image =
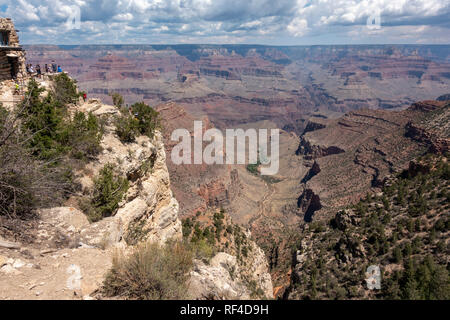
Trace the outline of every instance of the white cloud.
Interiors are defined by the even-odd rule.
[[[298,37],[305,35],[308,30],[308,24],[307,20],[300,18],[295,18],[295,19],[291,21],[291,22],[287,27],[287,29],[293,36]]]
[[[113,17],[113,20],[120,21],[129,21],[133,20],[134,17],[133,14],[129,13],[120,13],[122,14],[118,14]]]
[[[157,40],[163,42],[168,38],[179,42],[194,38],[196,43],[209,39],[225,39],[229,42],[247,40],[265,42],[275,38],[293,42],[305,37],[335,37],[337,33],[344,39],[355,41],[359,33],[361,38],[375,33],[363,32],[367,18],[377,9],[381,14],[383,32],[394,39],[404,33],[398,26],[426,26],[427,32],[417,34],[417,41],[425,41],[432,34],[433,30],[442,35],[441,43],[449,43],[450,39],[447,31],[450,27],[450,0],[264,0],[116,0],[17,0],[13,2],[9,0],[0,0],[0,5],[7,5],[6,14],[14,19],[19,28],[23,30],[23,37],[29,42],[38,39],[45,42],[46,33],[50,35],[47,40],[65,42],[81,42],[94,37],[95,32],[105,37],[117,37],[117,33],[112,35],[111,25],[124,31],[122,41],[130,41],[135,38],[147,42]],[[73,4],[81,8],[81,31],[66,34],[63,27],[71,13]],[[156,39],[151,34],[161,32],[160,38]],[[431,39],[436,39],[436,33]]]

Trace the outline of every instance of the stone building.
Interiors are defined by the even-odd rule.
[[[26,77],[25,53],[19,43],[18,35],[11,18],[0,18],[0,81],[15,79]]]

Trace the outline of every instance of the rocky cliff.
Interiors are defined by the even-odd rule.
[[[285,299],[405,299],[409,300],[424,299],[449,299],[450,289],[448,285],[448,207],[449,167],[447,157],[440,154],[428,154],[413,160],[405,171],[396,173],[389,177],[382,191],[375,193],[370,193],[354,206],[336,212],[328,220],[303,226],[299,243],[293,260],[294,269],[292,275],[290,288],[286,292]]]
[[[266,256],[262,249],[253,241],[251,233],[233,222],[230,216],[224,210],[210,209],[183,220],[183,232],[185,239],[196,245],[197,244],[207,245],[212,251],[209,261],[201,260],[195,260],[189,285],[189,296],[194,299],[234,300],[239,299],[270,299],[274,297],[272,281]]]
[[[89,112],[104,120],[104,133],[101,143],[102,153],[77,171],[75,183],[80,183],[82,194],[89,195],[93,186],[94,178],[106,164],[111,164],[117,173],[126,177],[129,182],[129,188],[116,213],[95,223],[90,223],[78,206],[79,195],[75,195],[66,201],[66,206],[39,210],[37,219],[26,232],[30,235],[29,241],[24,240],[24,235],[21,236],[22,241],[3,241],[11,244],[8,249],[2,250],[8,246],[0,246],[0,255],[8,258],[1,261],[1,273],[2,283],[0,294],[1,298],[61,299],[83,297],[87,299],[101,286],[104,275],[111,265],[111,253],[117,249],[125,249],[142,241],[150,241],[162,244],[170,239],[181,239],[182,235],[181,223],[178,217],[179,206],[171,191],[169,175],[165,162],[166,156],[161,134],[157,132],[153,139],[143,136],[138,137],[135,143],[123,144],[116,136],[112,118],[119,113],[117,108],[103,104],[98,100],[91,100],[86,103],[69,107],[70,112],[78,111]],[[71,286],[67,285],[73,270],[79,285]],[[26,285],[22,287],[17,286],[20,282]],[[12,233],[10,239],[17,238]]]
[[[2,283],[0,290],[0,298],[59,299],[82,299],[103,298],[101,291],[104,278],[111,266],[111,258],[117,250],[128,253],[144,242],[163,244],[170,240],[180,241],[182,237],[182,226],[179,216],[179,204],[173,195],[166,160],[166,152],[161,132],[156,132],[153,138],[138,136],[134,142],[123,143],[117,135],[115,118],[122,113],[115,107],[104,104],[97,98],[68,105],[69,115],[78,112],[91,113],[101,121],[103,134],[100,144],[101,152],[82,166],[76,168],[74,184],[79,185],[79,192],[73,195],[61,206],[38,210],[36,219],[25,226],[26,232],[20,235],[3,231],[4,220],[0,220],[2,233],[7,239],[0,238],[0,276]],[[264,252],[253,242],[246,239],[248,254],[245,258],[245,263],[232,252],[224,253],[225,248],[218,249],[212,261],[196,261],[190,275],[190,297],[197,299],[237,299],[254,298],[258,296],[273,297],[272,284]],[[112,215],[91,224],[80,200],[91,197],[98,176],[107,165],[113,168],[115,174],[128,180],[128,189]],[[220,183],[214,182],[205,185],[207,193],[200,186],[198,193],[204,207],[230,200],[234,191],[226,191]],[[237,173],[230,172],[230,181],[238,181]],[[26,284],[18,288],[20,282]],[[48,89],[53,86],[47,83]]]
[[[175,165],[169,158],[167,164],[172,180],[172,186],[175,196],[180,202],[180,216],[186,216],[193,215],[198,211],[204,210],[209,207],[228,207],[236,197],[242,187],[240,182],[239,173],[230,166],[224,165],[187,165],[189,164]],[[171,141],[171,135],[173,131],[179,128],[185,128],[193,135],[193,131],[194,121],[202,121],[204,131],[214,127],[207,117],[195,117],[187,113],[185,109],[175,103],[171,102],[160,105],[157,109],[160,113],[163,119],[163,132],[164,142],[167,152],[171,152],[177,141]]]
[[[169,175],[166,164],[166,155],[161,134],[157,133],[153,139],[143,136],[138,137],[135,143],[123,144],[114,133],[114,126],[107,122],[104,137],[102,141],[103,152],[96,161],[89,163],[83,170],[89,175],[81,175],[80,181],[86,191],[92,184],[91,177],[96,175],[103,166],[109,163],[114,163],[116,171],[127,177],[130,184],[126,197],[114,217],[109,218],[108,224],[103,219],[99,225],[109,224],[109,229],[120,229],[123,233],[114,237],[120,241],[131,243],[147,240],[163,243],[170,238],[181,238],[181,224],[178,218],[179,205],[171,191]],[[94,99],[91,102],[82,106],[81,111],[92,112],[98,116],[114,114],[118,112],[116,108],[102,104]],[[98,226],[95,224],[90,227],[96,230]],[[135,228],[139,228],[139,234],[136,234]],[[150,168],[143,169],[147,164]],[[95,233],[101,234],[97,229]]]
[[[398,112],[375,110],[363,110],[350,112],[338,119],[321,120],[322,126],[315,130],[307,130],[301,137],[297,154],[303,157],[305,166],[315,158],[315,162],[310,164],[311,168],[301,182],[305,190],[300,194],[298,203],[301,213],[305,215],[305,220],[309,220],[313,216],[317,218],[326,217],[326,213],[359,200],[366,192],[379,190],[388,175],[406,168],[412,159],[427,151],[443,154],[448,151],[449,142],[448,137],[448,120],[449,108],[448,101],[425,101],[411,105],[409,109]],[[311,206],[311,202],[316,205]]]

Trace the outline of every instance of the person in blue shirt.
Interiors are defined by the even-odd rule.
[[[57,71],[58,73],[62,73],[62,68],[59,66],[58,65]]]

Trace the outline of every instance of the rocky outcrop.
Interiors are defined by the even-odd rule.
[[[345,209],[338,212],[332,222],[336,227],[338,229],[342,231],[344,231],[350,227],[356,225],[356,222],[359,221],[359,220],[354,212],[350,210],[346,209]]]
[[[444,105],[445,100],[437,101],[439,100],[425,100],[427,101],[423,101],[417,102],[412,104],[409,110],[416,111],[427,112],[431,112],[440,108]]]
[[[130,186],[125,199],[121,204],[116,214],[112,217],[93,224],[82,232],[86,244],[97,246],[101,242],[103,246],[106,239],[109,244],[119,243],[133,244],[146,240],[162,243],[172,238],[181,238],[181,223],[178,217],[179,206],[177,201],[173,196],[171,189],[169,175],[166,164],[166,155],[161,134],[157,132],[153,140],[145,136],[138,137],[136,142],[125,145],[120,142],[114,133],[113,127],[107,126],[105,135],[102,141],[103,152],[96,161],[88,164],[86,168],[91,174],[82,176],[80,180],[85,190],[89,190],[92,183],[91,175],[95,176],[103,166],[109,163],[115,164],[117,172],[128,178]],[[104,113],[108,112],[109,108],[104,108]]]
[[[417,141],[425,144],[429,146],[429,151],[433,153],[443,154],[450,151],[450,139],[446,138],[442,138],[431,132],[417,125],[410,121],[405,127],[406,131],[405,136]]]
[[[273,290],[271,277],[268,271],[268,266],[266,258],[262,250],[253,242],[250,242],[251,247],[249,256],[245,260],[245,264],[239,262],[235,256],[222,252],[215,255],[208,264],[197,260],[194,263],[194,268],[191,274],[188,293],[191,299],[224,300],[241,300],[267,298],[273,298]]]
[[[315,121],[311,119],[310,119],[307,124],[303,132],[303,134],[314,131],[322,129],[326,127],[326,125],[322,123]]]
[[[183,232],[185,241],[192,241],[195,247],[202,235],[209,234],[214,236],[208,239],[203,238],[214,252],[214,257],[203,256],[201,260],[194,260],[194,267],[191,273],[190,290],[190,297],[194,299],[252,299],[273,298],[273,287],[267,259],[263,251],[252,238],[250,231],[246,231],[238,225],[233,222],[231,216],[222,209],[210,209],[183,220]]]
[[[304,218],[305,222],[311,222],[313,217],[314,213],[319,210],[322,209],[322,206],[320,198],[317,194],[315,194],[313,190],[308,188],[303,191],[303,192],[298,199],[298,207],[304,214]]]
[[[211,261],[209,265],[206,264],[200,261],[195,262],[194,270],[191,273],[189,288],[189,295],[191,299],[212,300],[245,300],[250,298],[250,293],[244,284],[243,284],[241,279],[234,279],[235,275],[239,274],[240,270],[235,257],[225,253],[218,253]]]
[[[296,153],[298,155],[303,155],[305,159],[310,160],[337,154],[344,153],[344,150],[336,146],[325,146],[315,145],[311,143],[308,139],[303,136],[301,138],[299,147]]]
[[[310,180],[315,176],[320,173],[321,170],[319,165],[317,161],[314,161],[314,162],[311,167],[308,171],[308,172],[302,180],[301,183],[306,183]]]

